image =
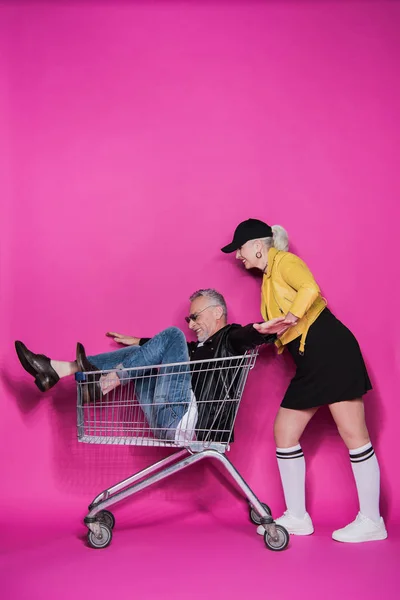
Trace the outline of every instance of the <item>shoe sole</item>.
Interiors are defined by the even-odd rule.
[[[375,541],[382,541],[388,538],[387,532],[386,535],[380,535],[375,537],[371,537],[364,539],[347,539],[349,540],[341,539],[337,538],[332,535],[332,539],[340,543],[361,543]]]
[[[310,531],[290,531],[289,529],[288,533],[291,535],[304,536],[308,536],[313,534],[314,532],[314,530]]]
[[[36,377],[37,373],[37,372],[27,360],[24,352],[29,350],[27,348],[22,342],[18,341],[16,342],[15,343],[15,347],[17,355],[24,370],[34,377]]]
[[[25,351],[29,352],[26,346],[20,341],[16,341],[15,346],[16,352],[21,364],[25,371],[29,374],[35,378],[35,384],[41,392],[45,392],[50,389],[58,382],[59,378],[54,381],[44,375],[36,370],[31,364],[26,357]]]
[[[96,400],[100,400],[102,396],[101,389],[97,381],[95,375],[89,376],[94,379],[82,387],[83,404],[88,404],[96,402]],[[96,371],[100,371],[95,366],[90,364],[90,370],[87,370],[81,359],[81,354],[86,355],[83,345],[78,341],[76,351],[76,360],[79,371],[83,373],[91,372]]]
[[[79,342],[77,343],[76,354],[76,360],[79,370],[84,373],[99,371],[99,369],[90,363],[87,359],[85,351],[83,345]],[[89,369],[84,365],[81,359],[81,354],[83,354],[86,358],[88,365]]]
[[[314,529],[310,530],[312,531],[306,530],[298,530],[296,531],[288,529],[283,525],[282,525],[287,531],[290,535],[307,536],[311,535],[314,533]],[[262,531],[258,531],[257,529],[257,533],[260,535],[264,535],[264,532]],[[279,524],[281,523],[277,523],[275,524]]]

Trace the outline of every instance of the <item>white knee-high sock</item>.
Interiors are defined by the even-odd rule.
[[[288,510],[295,518],[303,519],[306,513],[305,500],[305,461],[303,452],[299,443],[298,445],[288,448],[277,448],[276,453],[286,504]]]
[[[359,448],[355,449],[349,451],[351,464],[356,484],[358,495],[360,508],[360,512],[374,521],[379,521],[380,517],[379,505],[380,489],[380,472],[379,465],[371,442]]]

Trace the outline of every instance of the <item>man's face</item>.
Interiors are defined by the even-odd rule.
[[[211,336],[223,326],[222,307],[216,306],[210,298],[200,296],[193,300],[190,305],[190,316],[193,317],[189,322],[189,328],[195,332],[199,342],[203,342]]]

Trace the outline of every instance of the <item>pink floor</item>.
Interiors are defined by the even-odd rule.
[[[119,515],[118,507],[114,510],[117,520],[113,541],[106,550],[94,550],[85,545],[85,527],[79,523],[80,515],[60,515],[59,519],[33,516],[29,523],[7,522],[3,519],[0,567],[1,596],[3,600],[25,600],[102,598],[173,598],[177,600],[195,598],[261,598],[356,599],[399,599],[400,527],[391,527],[388,541],[359,545],[346,545],[335,543],[330,539],[330,528],[321,525],[310,538],[291,538],[291,545],[285,552],[274,553],[266,549],[262,537],[255,535],[255,528],[241,515],[236,515],[233,523],[207,515],[196,518],[172,519],[163,523],[161,511],[152,523],[136,523],[133,506]]]

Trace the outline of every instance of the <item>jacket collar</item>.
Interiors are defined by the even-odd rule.
[[[228,327],[232,327],[232,325],[231,324],[227,324],[227,325],[217,331],[203,342],[203,345],[208,344],[213,342],[215,338],[219,337],[220,334],[221,336],[223,331],[224,332]]]
[[[266,274],[265,272],[264,277],[269,278],[271,277],[272,268],[276,257],[279,251],[278,250],[274,248],[270,248],[267,255],[267,261],[268,261]]]

